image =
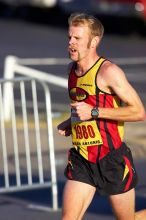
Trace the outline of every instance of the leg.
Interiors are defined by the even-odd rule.
[[[112,208],[114,213],[117,220],[135,220],[135,190],[133,189],[129,191],[122,194],[114,195],[113,195],[109,197]]]
[[[146,220],[146,209],[138,211],[135,213],[135,220]]]
[[[95,187],[92,186],[88,184],[76,181],[71,180],[67,180],[67,182],[64,189],[63,200],[63,201],[62,220],[81,220],[86,210],[91,202],[96,190]]]

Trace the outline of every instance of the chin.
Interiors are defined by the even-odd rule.
[[[69,56],[70,59],[74,61],[78,61],[78,59],[77,58],[73,56]]]
[[[77,55],[75,54],[69,53],[68,55],[70,56],[68,57],[74,61],[77,61],[78,59]]]

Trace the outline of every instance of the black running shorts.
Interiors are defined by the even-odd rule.
[[[126,145],[125,143],[122,143],[122,146],[118,149],[111,152],[102,159],[101,160],[97,160],[96,164],[90,162],[85,159],[79,154],[75,148],[71,148],[69,151],[68,158],[68,163],[64,173],[65,175],[68,179],[86,183],[96,187],[97,191],[100,195],[111,195],[123,193],[135,187],[137,183],[137,176],[135,168],[133,162],[131,151]]]

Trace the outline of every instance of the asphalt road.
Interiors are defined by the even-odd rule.
[[[13,55],[22,58],[38,58],[55,57],[60,58],[64,57],[67,58],[67,32],[66,25],[54,26],[51,24],[39,24],[23,20],[19,20],[0,18],[0,28],[1,32],[0,39],[0,77],[3,77],[4,64],[4,60],[7,55]],[[50,190],[45,189],[32,191],[15,193],[3,196],[0,196],[0,220],[8,220],[13,219],[18,220],[22,219],[23,220],[41,220],[39,219],[48,220],[59,220],[61,215],[60,211],[52,213],[52,212],[36,210],[35,207],[30,206],[30,204],[35,204],[43,206],[50,206],[50,200],[51,194]],[[126,61],[130,60],[130,57],[146,57],[146,39],[137,34],[133,35],[106,34],[99,48],[99,54],[108,58],[127,58]],[[141,64],[127,65],[122,66],[126,72],[127,76],[140,95],[145,104],[146,88],[145,84],[146,80],[146,63],[142,65]],[[87,220],[113,220],[113,216],[110,207],[106,198],[96,195],[84,219]],[[139,172],[140,179],[139,184],[136,190],[136,208],[139,209],[144,208],[146,203],[146,177],[145,172],[146,160],[135,160],[136,166]],[[52,93],[52,99],[53,103],[63,104],[68,106],[67,90],[49,85]],[[66,78],[66,66],[36,66],[34,67]],[[62,174],[64,168],[64,164],[57,166],[58,186],[59,193],[58,197],[59,201],[59,207],[61,207],[62,192],[65,180]],[[61,156],[65,158],[64,151],[63,154],[57,155],[58,159]]]
[[[49,189],[45,189],[31,190],[29,191],[10,194],[5,195],[0,197],[0,214],[1,212],[0,219],[3,220],[11,220],[13,219],[18,220],[22,219],[23,220],[41,220],[39,219],[48,220],[59,220],[61,217],[61,204],[62,193],[64,185],[64,179],[61,174],[62,170],[61,166],[57,169],[58,171],[58,189],[59,211],[52,211],[48,209],[51,205],[50,201],[51,193]],[[96,194],[92,202],[85,215],[84,220],[114,220],[111,208],[106,197],[101,197]],[[136,167],[139,173],[139,183],[136,189],[136,210],[140,210],[145,208],[146,200],[146,176],[144,170],[145,170],[146,162],[145,160],[139,160],[135,161]]]

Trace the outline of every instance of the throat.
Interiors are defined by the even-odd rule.
[[[77,76],[81,76],[85,73],[83,71],[75,69],[75,72]]]

